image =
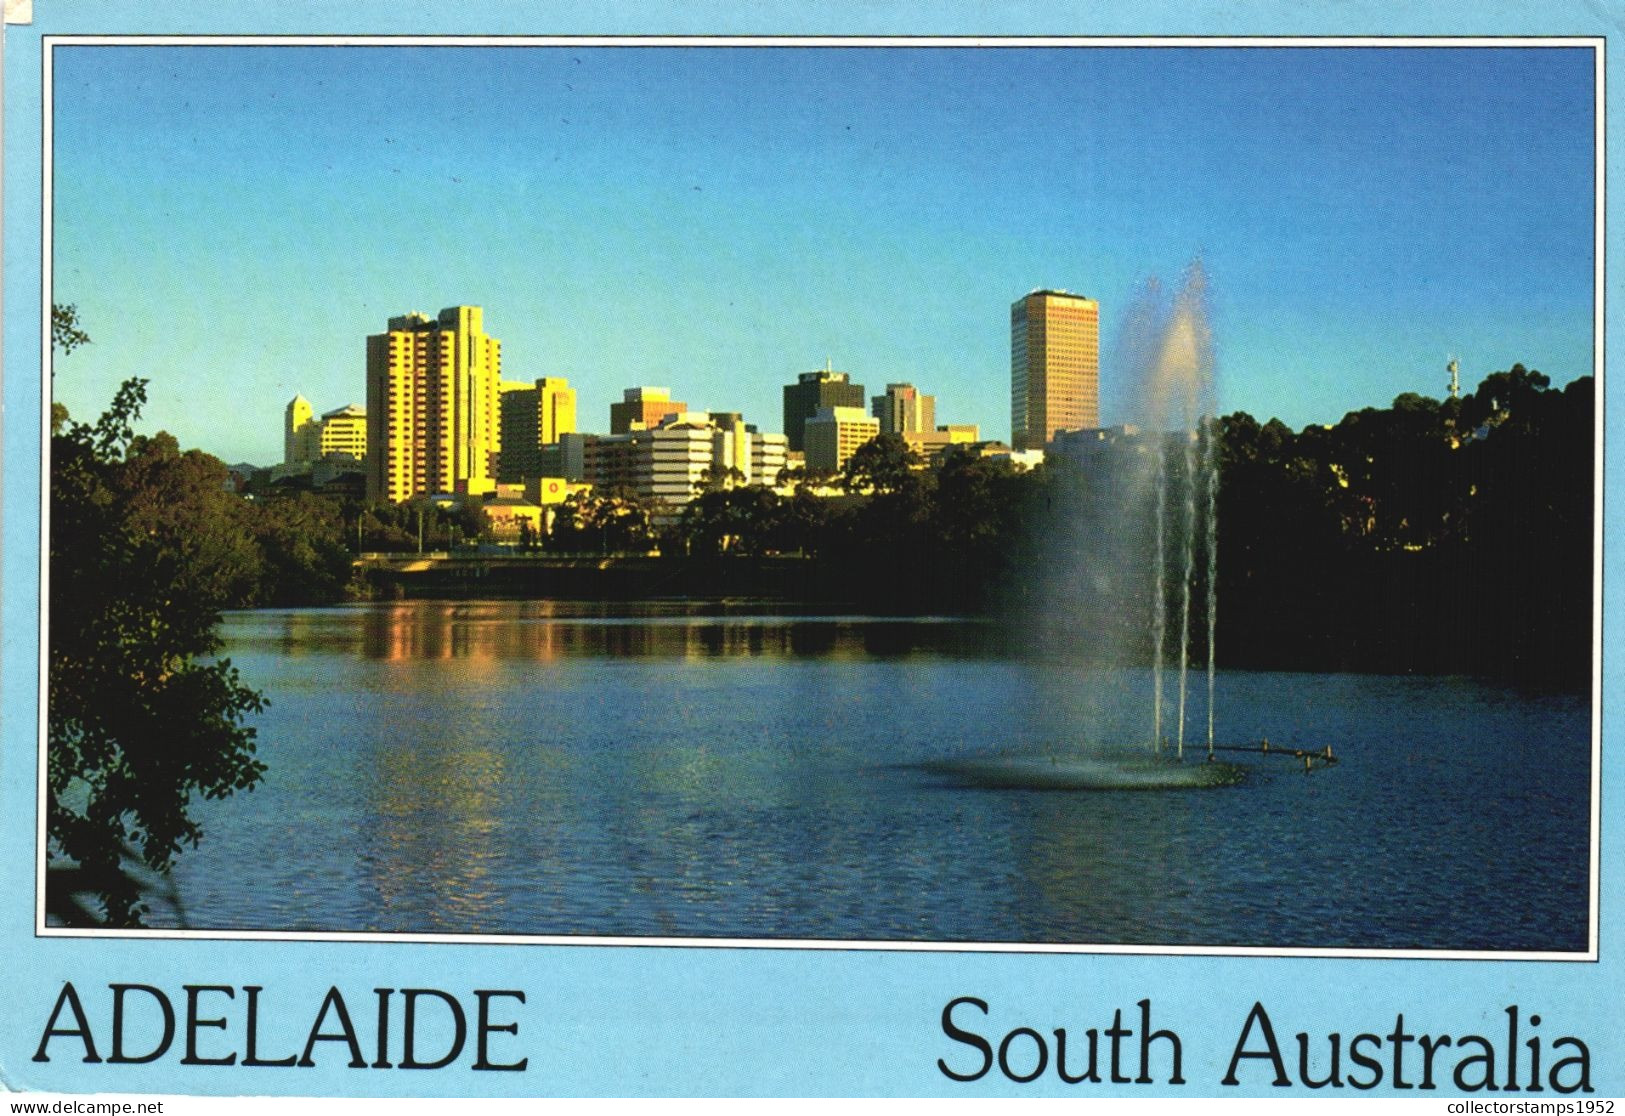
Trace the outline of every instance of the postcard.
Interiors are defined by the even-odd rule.
[[[1025,8],[675,9],[631,19],[605,6],[123,6],[9,3],[5,40],[5,310],[0,864],[11,980],[0,1030],[0,1084],[14,1093],[286,1097],[844,1096],[1437,1099],[1455,1111],[1610,1112],[1625,1083],[1617,720],[1607,699],[1617,416],[1606,408],[1610,21],[1583,3],[1519,16],[1258,5],[1222,19],[1156,5],[1044,14]]]

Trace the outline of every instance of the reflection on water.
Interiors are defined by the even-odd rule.
[[[859,616],[763,613],[760,604],[733,607],[723,603],[652,602],[635,605],[545,601],[414,601],[347,609],[284,610],[233,616],[234,646],[274,649],[290,656],[345,650],[384,660],[470,659],[475,660],[530,659],[549,660],[566,657],[645,657],[819,656],[847,658],[902,654],[928,649],[944,653],[984,654],[991,639],[1005,638],[996,626],[965,619],[924,618],[882,619]]]
[[[219,928],[1272,946],[1580,950],[1586,946],[1590,711],[1576,699],[1523,697],[1460,680],[1232,673],[1221,676],[1220,736],[1334,747],[1344,763],[1309,777],[1285,764],[1255,763],[1241,786],[1179,793],[980,790],[949,786],[920,769],[931,760],[1129,742],[1142,735],[1151,680],[1135,672],[1087,673],[1016,651],[1020,641],[982,624],[769,614],[751,606],[657,606],[629,611],[545,602],[411,602],[340,609],[237,613],[227,620],[228,654],[273,703],[257,723],[268,780],[252,794],[198,806],[207,836],[176,870],[194,924]]]

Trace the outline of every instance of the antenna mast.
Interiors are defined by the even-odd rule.
[[[1449,395],[1451,399],[1460,399],[1459,369],[1457,360],[1451,357],[1446,368],[1450,374]]]

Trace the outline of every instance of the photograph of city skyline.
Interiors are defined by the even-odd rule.
[[[48,514],[43,927],[234,933],[513,935],[541,939],[964,943],[1580,956],[1594,949],[1599,49],[1581,41],[1117,44],[437,40],[153,40],[55,44],[47,93]]]

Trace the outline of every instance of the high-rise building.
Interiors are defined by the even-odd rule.
[[[367,454],[367,431],[366,408],[351,404],[323,414],[319,424],[318,451],[320,459],[327,461],[349,460],[358,463],[365,461]]]
[[[388,320],[388,332],[367,339],[368,499],[400,503],[419,495],[437,493],[483,494],[495,489],[500,447],[500,341],[483,333],[483,313],[480,307],[460,306],[443,309],[435,320],[417,312]]]
[[[784,429],[790,451],[801,452],[805,449],[803,425],[826,407],[863,408],[865,400],[863,386],[850,382],[847,372],[834,372],[827,364],[826,369],[799,374],[797,383],[783,387],[783,415]]]
[[[542,444],[556,443],[562,435],[576,431],[576,391],[568,386],[568,381],[561,377],[544,377],[536,380],[536,389],[538,393]]]
[[[686,412],[688,408],[686,403],[672,400],[669,388],[644,386],[625,389],[622,403],[611,403],[610,434],[624,434],[636,429],[654,429],[669,416]]]
[[[881,433],[894,433],[899,434],[931,432],[935,430],[935,397],[921,393],[909,383],[886,384],[886,393],[871,398],[872,414],[879,420]]]
[[[316,448],[314,437],[317,432],[312,405],[299,393],[285,407],[283,465],[305,464],[314,460]]]
[[[879,420],[865,413],[861,407],[826,406],[804,424],[806,469],[830,472],[838,472],[855,450],[881,433]]]
[[[1042,449],[1058,431],[1099,427],[1099,310],[1097,301],[1063,291],[1037,290],[1016,301],[1011,308],[1012,440],[1016,450]]]
[[[501,481],[513,483],[544,475],[542,468],[543,447],[557,443],[563,434],[576,432],[576,394],[564,378],[544,377],[531,384],[520,382],[502,382],[501,387]]]

